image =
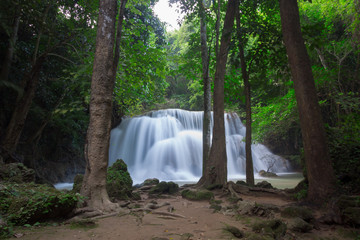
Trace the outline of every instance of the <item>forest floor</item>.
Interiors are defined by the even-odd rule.
[[[312,229],[306,233],[287,230],[285,234],[280,237],[272,236],[266,233],[265,229],[254,231],[254,224],[271,219],[280,219],[287,224],[288,220],[281,217],[279,212],[273,212],[267,215],[259,216],[252,214],[237,215],[232,211],[234,203],[230,202],[229,195],[225,196],[219,189],[215,194],[215,198],[223,209],[215,212],[209,201],[190,201],[181,197],[180,194],[163,196],[159,198],[149,198],[148,194],[142,194],[142,200],[129,202],[128,207],[132,206],[133,211],[120,213],[114,216],[105,217],[95,220],[95,224],[81,226],[74,224],[49,224],[45,226],[40,226],[27,228],[23,227],[15,229],[14,239],[33,240],[66,240],[70,239],[91,240],[95,239],[114,240],[178,240],[239,239],[225,229],[229,226],[234,226],[245,234],[242,239],[321,239],[325,240],[346,239],[358,239],[359,230],[336,225],[328,225],[316,223]],[[281,209],[296,204],[295,201],[278,194],[273,194],[266,192],[258,192],[241,196],[243,203],[257,203],[254,205],[275,206]],[[140,211],[146,206],[155,205],[160,207],[149,212]],[[323,213],[319,211],[312,211],[316,219]]]

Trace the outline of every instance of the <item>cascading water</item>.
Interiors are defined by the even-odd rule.
[[[123,159],[126,163],[134,183],[140,183],[149,178],[156,178],[167,181],[196,181],[201,177],[202,169],[202,126],[203,112],[193,112],[177,109],[170,109],[151,112],[144,116],[124,119],[121,124],[111,131],[110,147],[109,152],[109,166],[118,159]],[[228,178],[233,179],[244,178],[245,170],[245,143],[243,139],[246,130],[236,113],[225,113],[225,120],[226,138],[228,162]],[[258,144],[252,144],[252,151],[254,171],[267,170],[269,166],[272,166],[271,170],[275,172],[282,172],[287,171],[287,161],[280,157],[272,154],[264,145]]]

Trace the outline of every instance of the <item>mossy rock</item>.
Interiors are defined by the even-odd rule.
[[[76,193],[80,193],[83,181],[84,175],[82,174],[77,174],[74,178],[74,182],[72,190],[72,192]]]
[[[287,228],[286,224],[280,220],[278,219],[273,219],[275,220],[271,220],[259,222],[255,223],[252,227],[252,230],[257,233],[261,233],[262,235],[271,237],[274,239],[280,239],[285,235]]]
[[[119,200],[126,200],[132,197],[132,186],[133,182],[129,173],[127,169],[127,165],[126,164],[123,160],[119,159],[113,164],[113,165],[108,168],[107,176],[106,187],[110,200],[114,201]]]
[[[306,221],[306,222],[310,222],[314,217],[311,211],[307,208],[302,207],[298,206],[289,206],[291,207],[287,207],[281,212],[281,216],[287,218],[293,218],[298,217]]]
[[[149,194],[154,195],[169,194],[173,194],[179,191],[179,185],[173,182],[165,182],[163,181],[158,184],[150,189]]]
[[[17,184],[9,183],[0,188],[0,214],[6,218],[8,222],[17,225],[32,224],[38,222],[47,221],[50,219],[66,218],[73,210],[78,202],[81,201],[80,195],[68,192],[59,191],[51,187],[32,183],[22,184]]]
[[[258,182],[255,186],[256,187],[269,189],[273,189],[274,188],[269,182],[265,181],[260,181],[262,182]]]
[[[186,189],[181,192],[182,197],[189,200],[198,201],[209,200],[214,198],[214,196],[213,192],[206,190],[194,190]]]
[[[30,183],[35,181],[35,171],[32,169],[28,168],[24,165],[21,163],[11,163],[7,164],[0,164],[0,181],[12,182],[17,183]]]
[[[155,178],[150,178],[152,179],[147,179],[140,185],[144,186],[155,185],[159,184],[160,180],[159,182],[159,179]]]

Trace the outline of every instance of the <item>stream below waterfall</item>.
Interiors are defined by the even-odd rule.
[[[109,166],[118,159],[123,159],[127,165],[134,184],[140,183],[149,178],[157,178],[162,181],[189,182],[196,182],[201,177],[202,169],[202,138],[203,112],[196,112],[177,109],[169,109],[151,112],[145,115],[131,118],[125,118],[120,125],[115,128],[111,131],[109,154]],[[228,179],[245,179],[245,144],[244,139],[246,130],[240,119],[236,113],[225,113],[225,119],[226,139],[228,163]],[[282,157],[272,154],[264,145],[258,144],[252,144],[252,151],[253,161],[255,177],[260,170],[267,170],[269,166],[272,166],[270,170],[279,174],[291,171],[288,161]]]

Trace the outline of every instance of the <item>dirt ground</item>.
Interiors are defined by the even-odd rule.
[[[155,199],[149,199],[144,195],[141,201],[133,204],[145,205],[151,201],[166,205],[149,213],[141,211],[98,219],[93,227],[81,227],[70,224],[61,224],[57,226],[45,226],[16,229],[15,237],[11,239],[34,240],[70,240],[74,239],[85,240],[93,240],[98,239],[103,240],[164,240],[168,239],[181,240],[193,240],[238,239],[223,229],[227,226],[233,226],[246,233],[244,239],[266,239],[261,237],[261,233],[254,233],[252,230],[252,224],[258,221],[265,220],[266,218],[255,216],[235,216],[234,214],[223,212],[216,212],[210,208],[210,203],[207,201],[190,201],[185,199],[178,195],[165,198]],[[337,239],[355,239],[354,230],[334,225],[319,225],[308,233],[296,233],[288,232],[282,239],[307,239],[311,240],[316,239],[332,240]],[[260,204],[272,204],[281,207],[294,203],[293,201],[284,199],[276,195],[262,194],[255,196],[241,196],[244,201],[254,201]],[[222,201],[222,207],[231,206],[226,197],[222,197],[218,193],[215,198]]]

